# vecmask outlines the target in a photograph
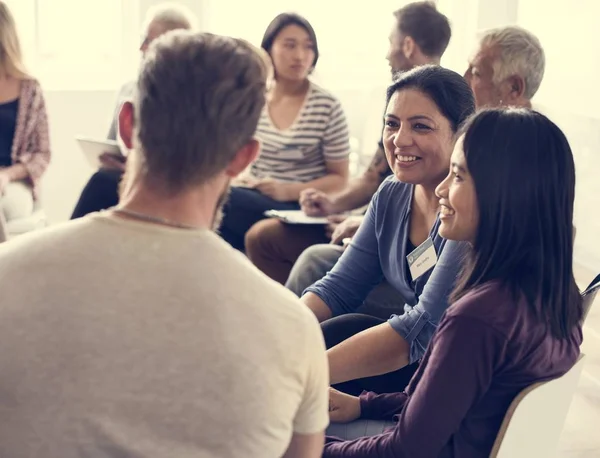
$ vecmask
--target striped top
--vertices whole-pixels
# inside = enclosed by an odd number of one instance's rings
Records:
[[[347,121],[340,102],[328,92],[311,82],[304,103],[292,125],[286,129],[281,130],[274,125],[269,114],[267,106],[263,109],[255,136],[261,143],[260,157],[251,165],[251,175],[259,179],[268,178],[292,182],[307,182],[327,175],[326,161],[336,161],[348,159],[350,148]]]

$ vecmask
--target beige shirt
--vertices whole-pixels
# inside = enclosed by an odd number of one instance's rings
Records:
[[[315,316],[290,292],[270,280],[212,232],[184,230],[120,219],[99,213],[0,245],[0,457],[42,456],[46,458],[105,457],[281,457],[288,446],[292,433],[309,434],[323,431],[328,423],[327,401],[328,373],[323,339]]]

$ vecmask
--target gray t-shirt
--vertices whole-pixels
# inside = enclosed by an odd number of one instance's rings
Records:
[[[259,272],[251,263],[212,232],[179,229],[120,219],[105,211],[25,236],[0,246],[0,349],[0,458],[31,457],[59,458],[174,457],[181,458],[282,457],[293,433],[310,434],[322,432],[328,424],[328,371],[322,334],[314,314],[291,293]]]

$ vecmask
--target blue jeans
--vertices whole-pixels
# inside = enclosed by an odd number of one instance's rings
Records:
[[[298,202],[280,202],[262,194],[257,190],[239,187],[232,187],[228,201],[224,208],[224,217],[219,232],[222,238],[232,245],[235,248],[241,251],[245,251],[244,240],[246,232],[257,222],[265,218],[264,212],[271,209],[278,210],[296,210],[300,209]]]

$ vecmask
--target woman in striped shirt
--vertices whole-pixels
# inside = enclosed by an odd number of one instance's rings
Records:
[[[349,136],[346,118],[339,101],[328,92],[309,80],[309,75],[314,68],[319,56],[315,32],[307,20],[297,14],[285,13],[276,17],[267,28],[261,46],[270,56],[274,69],[274,80],[255,135],[261,142],[260,155],[244,176],[233,184],[220,232],[224,239],[237,249],[244,250],[244,235],[253,224],[264,218],[264,212],[271,209],[286,210],[299,208],[298,200],[301,191],[307,188],[315,188],[327,192],[340,190],[346,185],[348,174]]]

